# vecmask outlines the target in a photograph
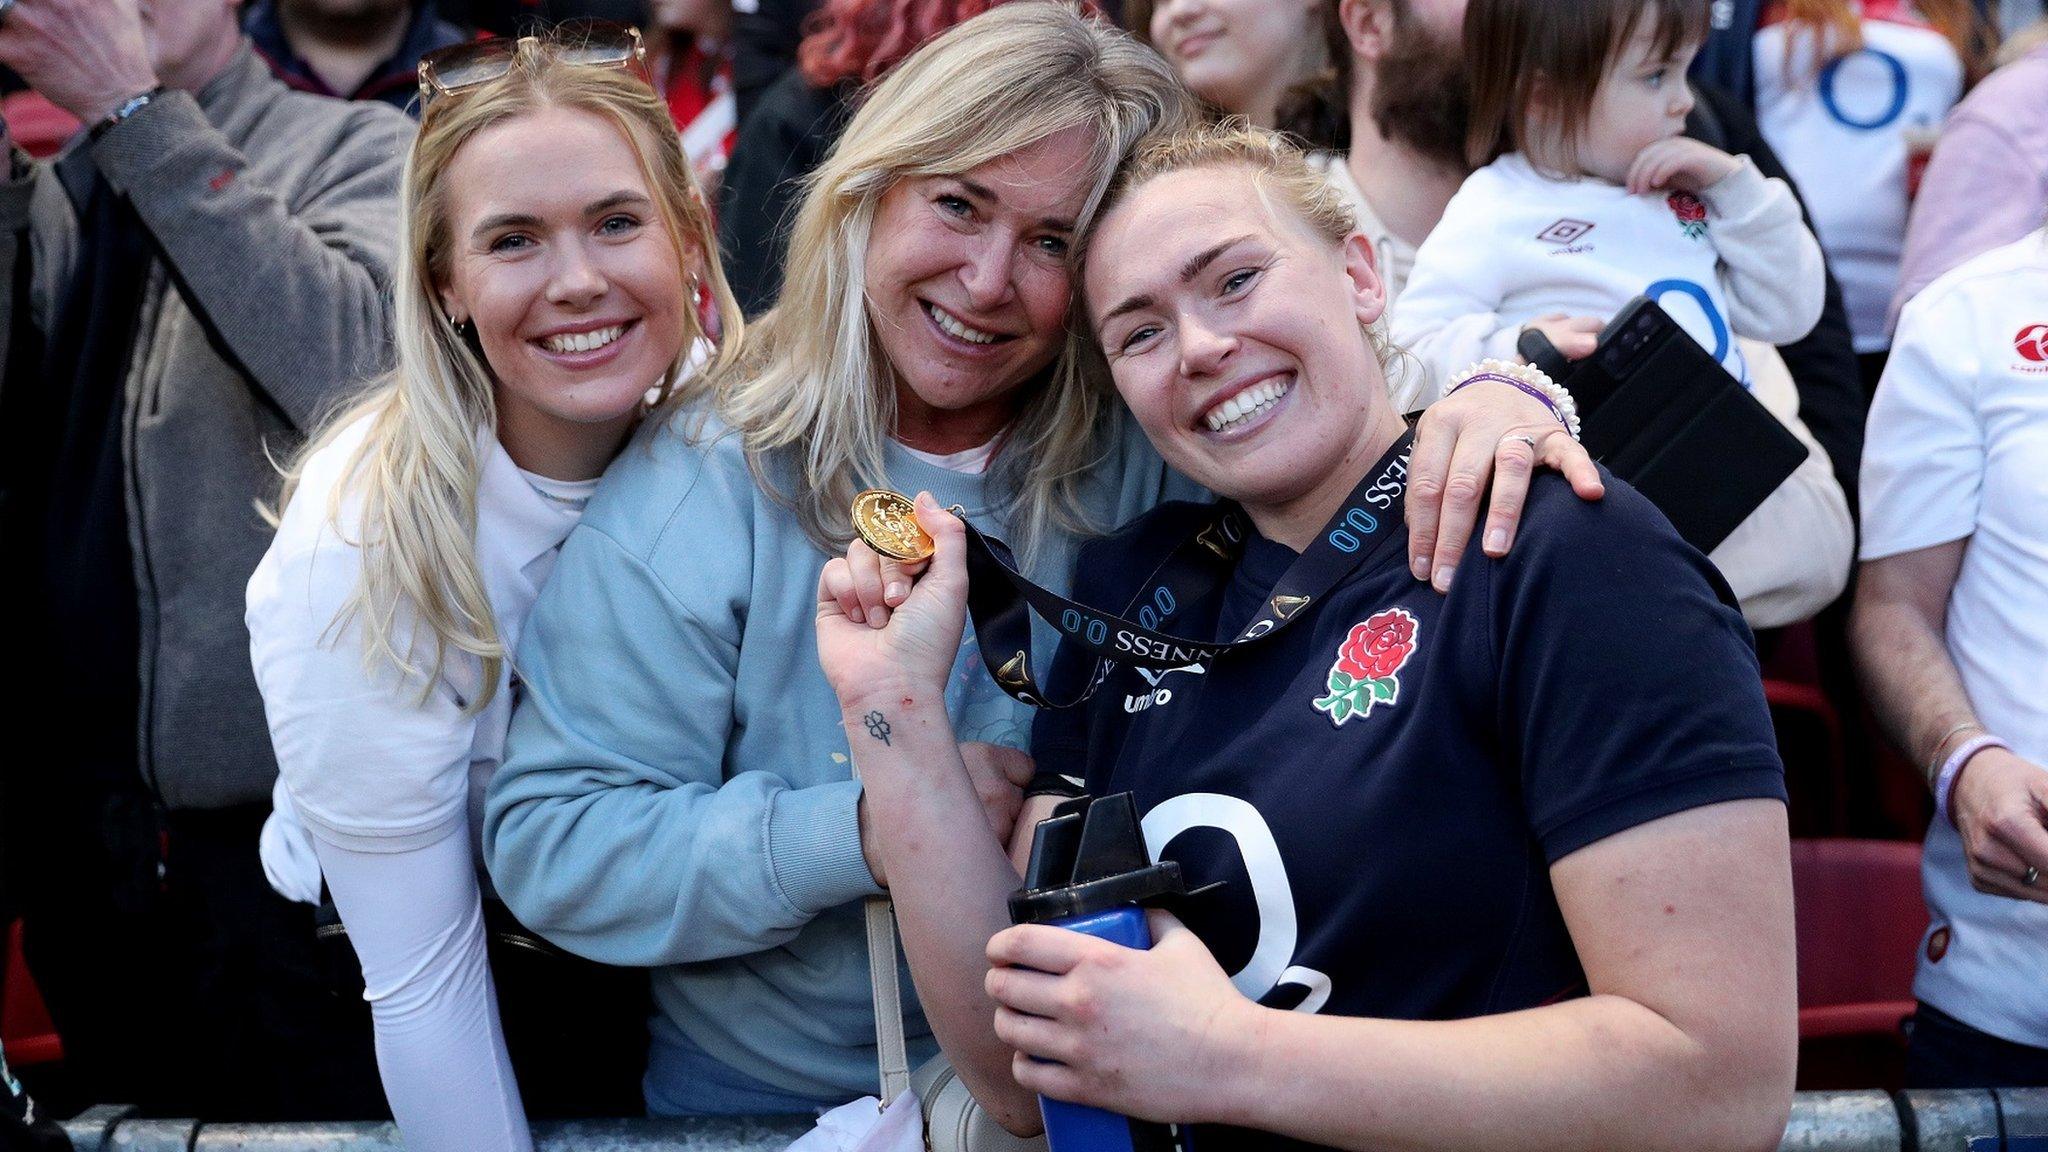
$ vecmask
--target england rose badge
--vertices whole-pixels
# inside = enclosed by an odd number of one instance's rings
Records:
[[[1708,230],[1706,206],[1695,194],[1685,191],[1677,191],[1667,195],[1667,204],[1677,219],[1684,235],[1691,239],[1697,240],[1705,236]]]
[[[1313,700],[1313,708],[1327,714],[1334,726],[1341,726],[1351,717],[1368,715],[1376,704],[1396,704],[1400,686],[1397,674],[1415,651],[1418,622],[1406,609],[1394,608],[1376,614],[1351,628],[1327,677],[1328,694]]]

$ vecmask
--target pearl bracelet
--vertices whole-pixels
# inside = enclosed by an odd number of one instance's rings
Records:
[[[1510,385],[1543,403],[1564,426],[1575,442],[1581,437],[1581,424],[1575,402],[1568,390],[1539,369],[1531,365],[1513,363],[1493,358],[1488,358],[1470,366],[1455,376],[1443,395],[1449,396],[1463,387],[1480,380],[1492,380]]]

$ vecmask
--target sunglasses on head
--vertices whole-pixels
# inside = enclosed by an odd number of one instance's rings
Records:
[[[421,113],[438,98],[460,94],[502,78],[509,73],[523,55],[543,51],[540,37],[524,36],[517,39],[497,38],[474,41],[435,50],[422,57],[417,65]],[[647,79],[646,50],[640,31],[635,27],[593,22],[575,40],[553,41],[545,48],[567,65],[635,70]]]

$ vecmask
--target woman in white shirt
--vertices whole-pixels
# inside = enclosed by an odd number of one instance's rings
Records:
[[[655,392],[680,379],[707,326],[696,301],[708,295],[721,315],[721,360],[738,341],[741,322],[715,258],[707,211],[662,103],[648,83],[638,36],[619,31],[576,41],[486,41],[431,55],[422,70],[422,123],[405,171],[400,226],[406,242],[397,273],[398,369],[316,437],[286,474],[277,536],[247,588],[252,657],[280,767],[275,812],[262,840],[266,872],[285,895],[314,902],[324,879],[362,965],[386,1093],[409,1148],[523,1150],[531,1146],[487,961],[476,838],[483,785],[500,759],[517,685],[508,657],[563,539]]]

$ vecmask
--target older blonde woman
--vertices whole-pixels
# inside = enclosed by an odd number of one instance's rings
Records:
[[[832,690],[820,674],[812,627],[817,574],[846,545],[850,497],[872,484],[928,490],[1021,546],[1040,581],[1064,587],[1081,533],[1105,530],[1191,485],[1172,476],[1070,346],[1068,255],[1120,161],[1146,132],[1191,121],[1188,99],[1161,60],[1120,33],[1050,3],[1015,3],[966,22],[915,55],[875,89],[814,181],[796,218],[783,303],[750,332],[742,363],[715,379],[715,397],[652,429],[615,464],[537,607],[520,653],[526,693],[487,803],[485,849],[500,890],[521,919],[569,949],[609,962],[657,967],[647,1099],[655,1113],[795,1112],[873,1092],[878,1068],[859,900],[885,887]],[[1006,837],[1029,765],[986,746],[1023,744],[1030,715],[991,683],[970,646],[946,679],[946,706],[982,798],[982,819],[960,836]],[[1510,391],[1504,418],[1469,423],[1464,450],[1486,465],[1519,420],[1562,460],[1569,440],[1537,403]],[[907,589],[907,575],[879,569],[864,619],[879,627]],[[907,1031],[929,1053],[927,1030],[913,1004]]]
[[[423,116],[404,174],[396,306],[399,362],[393,376],[335,418],[288,472],[277,536],[248,585],[253,661],[281,771],[263,844],[266,872],[285,895],[316,901],[324,877],[361,962],[386,1093],[410,1149],[526,1149],[530,1143],[486,960],[476,842],[483,784],[500,756],[514,696],[508,650],[593,486],[640,416],[649,387],[678,377],[702,332],[691,286],[708,282],[733,340],[741,323],[714,261],[709,219],[662,103],[638,71],[637,41],[621,33],[574,44],[499,41],[428,59]]]

